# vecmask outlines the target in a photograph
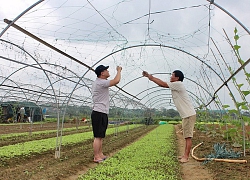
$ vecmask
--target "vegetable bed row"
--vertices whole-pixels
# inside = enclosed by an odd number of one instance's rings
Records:
[[[104,180],[125,179],[136,180],[141,179],[146,180],[159,179],[174,179],[176,180],[181,179],[180,174],[179,164],[176,158],[176,145],[174,144],[175,138],[174,133],[174,129],[173,125],[163,125],[159,126],[141,139],[135,142],[129,146],[123,149],[113,156],[109,158],[95,168],[91,169],[86,173],[78,177],[78,180],[91,180],[106,179]]]
[[[26,157],[31,155],[34,154],[46,152],[46,151],[55,149],[56,143],[56,137],[44,139],[39,140],[35,140],[11,145],[0,147],[0,158],[3,159],[7,159],[20,156],[24,156]],[[62,137],[62,146],[67,146],[76,144],[93,138],[92,130],[88,132],[80,133],[63,136]],[[120,131],[129,131],[129,129],[131,129],[141,126],[139,125],[129,125],[125,126],[119,126],[119,128],[114,127],[112,128],[108,128],[107,133],[107,135],[115,133],[119,130]]]

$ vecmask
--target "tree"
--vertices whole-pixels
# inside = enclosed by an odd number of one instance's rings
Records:
[[[168,109],[166,112],[166,116],[169,117],[173,118],[174,117],[179,116],[179,115],[178,111],[177,111],[173,109]]]

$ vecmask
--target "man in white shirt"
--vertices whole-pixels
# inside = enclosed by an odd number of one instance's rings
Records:
[[[175,70],[172,74],[170,80],[170,82],[165,82],[158,78],[152,76],[152,75],[145,71],[143,71],[142,75],[146,77],[151,81],[152,81],[158,85],[165,88],[170,88],[172,95],[173,100],[176,107],[182,119],[183,136],[184,136],[186,144],[184,154],[181,156],[179,156],[180,162],[184,163],[188,162],[188,160],[190,152],[192,146],[192,142],[191,138],[193,137],[193,132],[194,126],[196,119],[196,113],[194,108],[190,100],[186,90],[183,84],[184,75],[183,74],[180,70]]]
[[[121,77],[121,73],[122,67],[118,66],[117,65],[116,71],[117,69],[117,74],[113,80],[109,80],[106,78],[110,77],[110,75],[108,70],[109,66],[107,66],[99,65],[95,70],[95,72],[97,76],[96,80],[92,83],[92,88],[93,110],[91,114],[91,119],[93,131],[94,139],[93,145],[94,155],[94,162],[99,163],[103,161],[108,157],[104,155],[102,151],[102,141],[106,134],[106,132],[108,125],[109,103],[109,87],[114,86],[120,82]]]

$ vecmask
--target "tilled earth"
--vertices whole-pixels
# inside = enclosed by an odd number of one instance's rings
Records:
[[[54,155],[56,151],[52,150],[41,154],[34,154],[30,157],[19,157],[7,160],[0,159],[0,180],[75,180],[79,175],[96,166],[97,164],[93,162],[92,139],[72,146],[62,147],[61,152],[61,159],[55,159]],[[239,158],[242,159],[247,160],[247,163],[238,163],[218,162],[212,161],[204,165],[201,161],[199,165],[208,170],[210,179],[217,180],[250,180],[250,150],[248,145],[246,151],[246,155]],[[104,139],[103,150],[106,155],[111,156],[116,152],[137,140],[155,128],[157,126],[144,126],[130,130],[127,132],[120,132],[116,135],[109,135]],[[202,142],[204,143],[194,151],[194,155],[199,158],[202,158],[214,152],[213,147],[215,143],[225,143],[227,148],[232,148],[232,143],[226,140],[218,133],[211,133],[211,130],[206,132],[195,129],[193,141],[193,146],[194,146]],[[49,124],[39,125],[21,124],[23,125],[18,124],[10,126],[0,125],[0,133],[2,134],[26,132],[31,132],[49,130],[56,130],[56,123],[51,123]],[[19,143],[37,139],[55,137],[55,133],[49,133],[42,136],[43,137],[35,136],[33,137],[15,138],[0,141],[0,147],[5,145]],[[90,131],[90,128],[77,130],[77,128],[74,130],[69,132],[65,132],[64,135],[77,133],[81,132]],[[189,171],[190,174],[196,174],[192,172],[197,171],[197,168],[193,168],[193,165],[189,168],[188,163],[181,166],[186,166],[185,171]],[[64,128],[73,127],[77,127],[75,124],[65,123]],[[233,150],[242,152],[243,148],[233,148]],[[245,128],[248,133],[250,131],[249,126]],[[179,124],[177,129],[177,130],[181,128]],[[197,179],[194,177],[190,177],[190,179]],[[182,171],[182,175],[186,173]]]
[[[55,151],[48,151],[44,153],[40,154],[35,154],[30,157],[19,157],[7,160],[0,160],[0,180],[41,180],[52,180],[69,179],[73,179],[72,176],[76,175],[80,172],[84,173],[86,170],[95,166],[95,163],[93,163],[92,139],[75,145],[71,146],[62,147],[60,159],[55,159]],[[116,135],[110,135],[104,138],[103,150],[104,154],[110,156],[118,150],[123,148],[129,144],[135,141],[156,127],[157,126],[144,126],[132,129],[127,132],[120,132]],[[28,124],[27,127],[21,129],[18,127],[13,127],[8,129],[4,128],[6,132],[10,133],[13,132],[27,132]],[[15,140],[15,143],[22,142],[25,140],[20,138]],[[42,137],[47,139],[53,135],[49,134]],[[33,131],[39,130],[38,126],[37,129],[33,126]],[[43,126],[42,130],[47,130]],[[76,131],[72,131],[72,133],[77,133]],[[13,144],[13,140],[9,143]],[[71,127],[69,125],[64,127]]]
[[[217,143],[221,144],[225,144],[227,151],[232,150],[236,152],[242,152],[241,157],[237,158],[237,160],[247,160],[247,163],[237,163],[223,162],[211,161],[203,165],[203,161],[200,162],[202,166],[206,167],[209,173],[213,175],[213,179],[216,180],[250,180],[250,156],[249,139],[245,141],[248,145],[247,147],[246,145],[245,155],[247,156],[244,156],[243,151],[243,147],[235,148],[232,145],[232,141],[228,141],[224,138],[222,137],[223,131],[225,128],[224,127],[220,128],[216,126],[212,126],[206,131],[201,132],[200,130],[196,129],[195,130],[193,140],[193,147],[197,145],[202,142],[203,142],[203,144],[195,149],[194,151],[194,155],[198,158],[204,158],[211,154],[211,153],[215,153],[214,149],[214,145]],[[249,133],[250,131],[250,127],[246,125],[246,132]],[[240,129],[239,127],[239,131],[240,133]],[[195,171],[195,169],[192,170]],[[232,127],[227,127],[230,128]]]

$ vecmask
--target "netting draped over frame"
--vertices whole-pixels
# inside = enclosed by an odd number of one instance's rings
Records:
[[[118,64],[123,67],[122,79],[117,88],[112,86],[111,99],[111,105],[124,108],[174,108],[169,90],[158,87],[141,76],[142,69],[168,81],[173,70],[178,69],[182,70],[186,77],[184,81],[186,87],[195,107],[206,106],[212,109],[221,109],[225,103],[234,108],[235,102],[249,102],[249,97],[240,95],[238,85],[243,92],[249,90],[249,65],[245,64],[244,69],[240,70],[230,81],[217,92],[215,91],[238,69],[250,58],[248,48],[250,37],[246,30],[230,16],[214,5],[207,1],[177,2],[166,2],[158,1],[149,3],[144,1],[111,1],[107,2],[99,1],[78,1],[74,0],[68,1],[48,0],[50,1],[42,1],[18,18],[4,33],[0,40],[0,83],[1,81],[0,92],[1,101],[26,101],[33,102],[39,105],[46,103],[64,105],[77,105],[92,106],[90,87],[92,82],[96,77],[93,70],[98,64],[108,65],[112,79],[115,74],[115,68]],[[249,26],[247,18],[234,9],[241,9],[241,13],[245,11],[245,6],[238,2],[237,6],[233,4],[223,4],[223,7],[241,20],[245,27]],[[18,16],[5,12],[7,23],[13,20]],[[0,26],[4,29],[8,24],[1,22]],[[238,52],[234,45],[241,46]],[[234,101],[230,95],[234,96]]]

